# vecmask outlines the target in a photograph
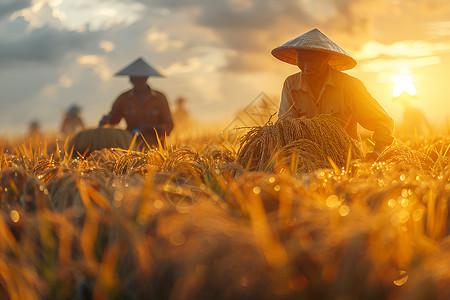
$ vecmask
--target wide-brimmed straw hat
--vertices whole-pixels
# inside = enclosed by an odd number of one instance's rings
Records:
[[[284,44],[273,49],[271,53],[278,59],[290,64],[297,65],[297,50],[312,50],[329,53],[331,54],[328,64],[335,69],[340,71],[347,70],[354,68],[358,62],[354,59],[318,29],[314,29],[289,41]]]
[[[157,77],[164,77],[163,75],[150,65],[141,58],[138,58],[138,59],[115,74],[115,76],[120,76],[141,77],[148,77],[152,76]]]

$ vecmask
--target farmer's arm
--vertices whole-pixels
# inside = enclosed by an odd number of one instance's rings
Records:
[[[357,122],[362,126],[368,130],[373,131],[372,139],[375,143],[373,151],[379,154],[383,151],[385,147],[390,145],[394,139],[393,134],[394,124],[393,120],[371,94],[367,90],[363,83],[359,80],[355,78],[350,78],[349,84],[345,85],[345,89],[346,98],[349,102],[352,111],[355,115]]]
[[[111,110],[108,115],[105,115],[102,120],[101,120],[99,125],[111,124],[113,125],[118,124],[121,120],[123,116],[123,100],[121,95],[114,103]]]
[[[290,75],[284,82],[282,92],[280,105],[278,114],[278,118],[281,118],[283,115],[292,117],[296,117],[295,113],[294,112],[295,108],[292,107],[295,101],[292,97],[292,89],[295,82],[294,82],[297,77],[297,76]]]

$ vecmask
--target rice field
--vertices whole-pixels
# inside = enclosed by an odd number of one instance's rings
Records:
[[[284,119],[251,128],[236,142],[218,135],[194,138],[147,149],[132,144],[127,148],[107,148],[92,151],[85,156],[69,147],[70,143],[49,139],[15,142],[1,141],[0,164],[0,299],[450,299],[450,224],[448,220],[450,193],[450,130],[430,137],[416,136],[412,139],[397,139],[374,162],[363,160],[368,147],[366,139],[361,144],[347,136],[340,123],[327,115],[310,119]]]

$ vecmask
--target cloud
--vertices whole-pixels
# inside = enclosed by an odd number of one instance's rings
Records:
[[[410,40],[408,41],[401,41],[390,44],[385,44],[375,41],[371,41],[366,43],[361,47],[360,51],[355,54],[355,58],[361,60],[373,59],[382,56],[384,56],[411,58],[427,56],[448,52],[450,51],[450,42],[447,43],[443,42],[433,42],[421,40]]]
[[[31,0],[3,0],[0,4],[0,20],[10,16],[12,14],[31,5]]]
[[[34,30],[20,37],[15,37],[3,41],[0,45],[0,62],[1,68],[18,64],[22,64],[25,62],[35,62],[56,64],[69,54],[86,48],[90,45],[97,45],[101,34],[94,32],[80,32],[55,29],[49,26],[45,26]]]

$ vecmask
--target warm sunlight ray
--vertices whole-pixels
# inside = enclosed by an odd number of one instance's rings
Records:
[[[413,84],[411,76],[407,75],[398,75],[394,77],[395,85],[393,89],[393,95],[394,97],[398,97],[402,92],[405,92],[411,95],[415,95],[417,93],[414,84]]]

